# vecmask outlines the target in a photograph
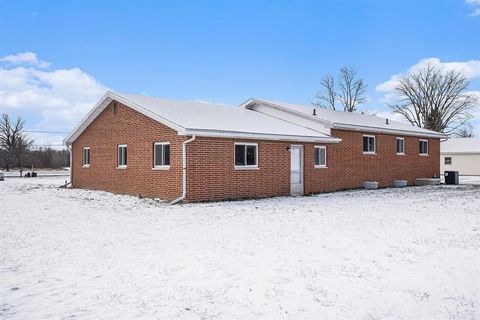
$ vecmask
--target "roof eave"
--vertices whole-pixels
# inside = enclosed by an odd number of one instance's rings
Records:
[[[383,133],[390,134],[395,134],[411,136],[427,137],[432,138],[437,138],[441,139],[443,138],[447,138],[448,136],[444,134],[432,131],[428,132],[421,132],[408,130],[394,129],[388,129],[384,128],[367,126],[355,125],[339,123],[334,123],[332,130],[333,129],[346,130],[359,131],[363,131]]]
[[[328,136],[324,137],[293,135],[272,134],[229,131],[212,130],[200,129],[188,129],[185,131],[185,135],[193,135],[205,137],[226,138],[248,139],[263,140],[284,141],[303,142],[326,143],[338,143],[342,140],[339,138]]]

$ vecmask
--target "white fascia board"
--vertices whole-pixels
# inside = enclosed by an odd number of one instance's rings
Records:
[[[475,152],[471,152],[461,151],[463,152],[447,151],[448,152],[443,151],[443,153],[441,150],[440,154],[443,155],[480,155],[480,152],[476,151]]]
[[[80,135],[96,118],[111,102],[115,100],[148,117],[177,131],[179,135],[185,135],[185,128],[162,117],[122,97],[111,92],[107,92],[94,106],[73,130],[67,136],[62,142],[67,145],[71,145]]]
[[[103,111],[106,107],[112,100],[109,96],[109,91],[102,96],[102,97],[90,110],[67,136],[63,141],[64,145],[71,145],[74,141],[98,115],[102,111]],[[97,111],[102,110],[99,112]]]
[[[301,136],[291,135],[264,134],[258,133],[239,132],[229,131],[210,130],[192,129],[187,129],[185,135],[194,135],[204,137],[227,138],[250,139],[262,140],[283,141],[307,142],[326,143],[337,143],[341,142],[341,138],[329,137]]]
[[[440,133],[436,133],[432,131],[431,133],[425,133],[406,130],[390,129],[374,127],[355,125],[335,123],[332,129],[347,130],[351,131],[372,132],[390,134],[394,134],[408,136],[436,138],[442,139],[443,138],[447,138],[447,135]]]

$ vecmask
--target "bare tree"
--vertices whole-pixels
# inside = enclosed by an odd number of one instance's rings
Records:
[[[352,112],[356,111],[359,105],[366,102],[366,92],[367,86],[363,79],[356,79],[357,71],[352,67],[341,67],[338,79],[338,88],[336,88],[335,82],[333,77],[329,75],[324,76],[320,81],[321,90],[316,94],[316,101],[312,103],[318,107],[328,109],[337,110],[336,106],[337,102],[342,106],[344,111],[348,112]]]
[[[398,84],[395,89],[399,99],[398,104],[388,104],[393,111],[402,115],[413,125],[448,134],[455,132],[472,118],[470,111],[478,104],[478,98],[465,92],[471,82],[460,73],[455,71],[446,71],[442,68],[431,65],[427,65],[426,67],[408,74],[400,79]]]
[[[334,78],[330,75],[326,75],[320,80],[320,84],[323,89],[317,93],[316,97],[317,101],[313,103],[315,105],[320,108],[336,110],[337,95],[335,91],[335,82]]]
[[[455,134],[457,136],[455,137],[464,138],[469,138],[474,137],[473,128],[473,126],[469,123],[466,124],[458,129]]]
[[[32,142],[29,138],[25,136],[23,132],[24,122],[19,116],[15,122],[12,122],[7,114],[2,114],[0,121],[0,156],[8,172],[11,167],[16,166],[22,169],[24,156],[28,147]]]

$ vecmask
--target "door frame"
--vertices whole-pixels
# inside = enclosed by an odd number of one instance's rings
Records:
[[[295,196],[299,196],[304,195],[304,173],[305,175],[304,166],[304,145],[293,144],[291,145],[290,146],[290,195]],[[291,153],[293,148],[299,148],[300,150],[300,158],[301,178],[301,191],[299,192],[295,192],[292,188],[292,170],[291,166],[292,158],[292,153]]]

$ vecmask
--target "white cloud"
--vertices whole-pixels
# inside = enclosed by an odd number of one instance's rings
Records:
[[[473,16],[480,16],[480,0],[466,0],[466,3],[473,6],[474,10],[470,15]]]
[[[20,60],[9,58],[8,62],[19,61],[25,63],[30,60],[30,67],[20,66],[0,66],[0,112],[8,112],[21,115],[27,120],[26,127],[34,130],[57,131],[71,130],[81,118],[108,89],[92,76],[77,68],[52,70],[44,71],[35,54],[26,56],[21,54],[4,57],[2,61],[9,57],[16,57]],[[35,135],[36,143],[61,143],[61,136],[55,134],[48,135]]]
[[[4,62],[16,65],[28,65],[35,66],[41,68],[48,68],[50,65],[50,63],[38,59],[35,53],[31,52],[23,52],[25,53],[20,53],[13,55],[8,55],[0,58],[0,62]]]
[[[432,57],[430,58],[422,59],[417,63],[409,68],[407,73],[414,72],[418,70],[423,68],[428,65],[436,66],[442,68],[447,71],[456,71],[461,73],[467,78],[472,79],[480,76],[480,60],[471,60],[464,62],[443,62],[438,58]],[[403,74],[395,74],[387,81],[380,84],[376,86],[376,91],[385,93],[392,92],[397,85],[399,80]]]

